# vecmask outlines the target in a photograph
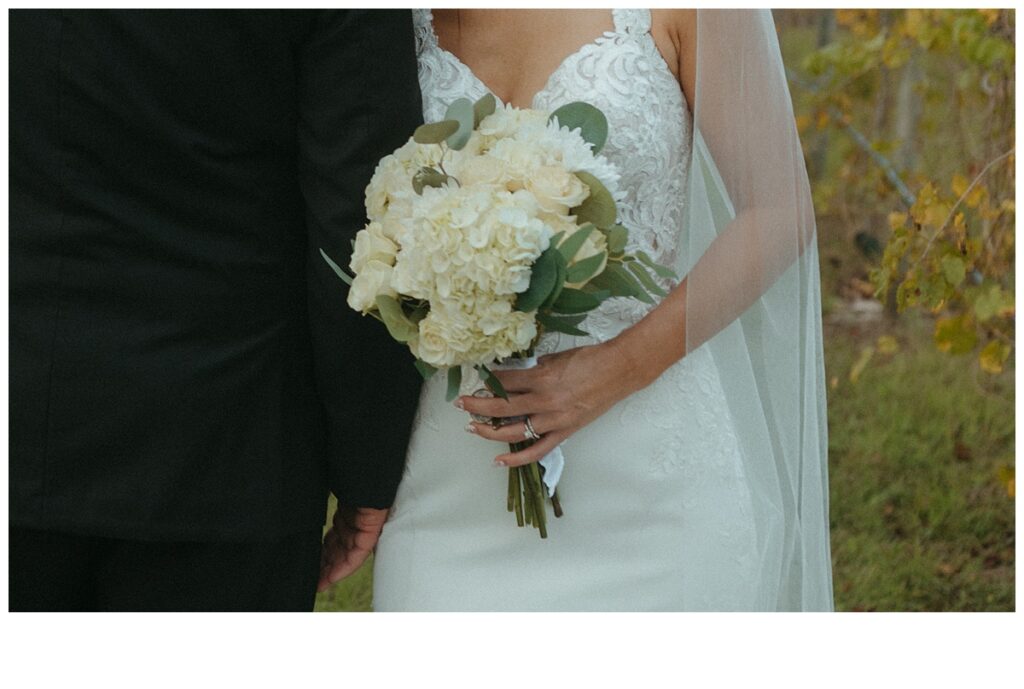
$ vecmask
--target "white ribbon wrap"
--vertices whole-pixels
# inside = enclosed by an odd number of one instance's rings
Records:
[[[543,481],[547,489],[549,497],[553,496],[563,471],[565,462],[563,453],[560,444],[538,462],[544,467]],[[506,359],[503,363],[490,366],[491,370],[523,370],[535,367],[538,363],[536,357]]]

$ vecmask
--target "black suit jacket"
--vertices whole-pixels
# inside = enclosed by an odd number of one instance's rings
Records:
[[[319,248],[346,264],[353,236],[364,224],[363,192],[378,159],[404,142],[422,118],[409,11],[10,11],[10,521],[21,526],[138,538],[247,539],[270,537],[322,524],[328,487],[346,504],[387,508],[400,480],[420,382],[406,350],[389,340],[384,327],[347,309],[344,286],[319,257]]]

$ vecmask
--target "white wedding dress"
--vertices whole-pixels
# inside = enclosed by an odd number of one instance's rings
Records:
[[[757,608],[758,548],[750,491],[731,415],[714,359],[703,346],[667,370],[654,384],[624,400],[563,444],[566,466],[559,488],[564,517],[549,519],[546,541],[533,528],[518,528],[506,507],[507,471],[491,464],[505,446],[463,432],[469,417],[445,401],[443,376],[436,376],[424,386],[403,482],[377,548],[374,577],[374,608],[383,611],[749,610]],[[613,10],[614,29],[565,59],[535,98],[532,106],[549,111],[579,99],[600,107],[609,120],[609,138],[603,152],[621,171],[620,219],[630,230],[631,249],[646,251],[660,263],[673,266],[681,241],[687,177],[691,158],[691,117],[679,86],[650,35],[649,10]],[[414,10],[425,120],[441,120],[447,104],[459,97],[479,98],[489,90],[461,61],[438,45],[429,10]],[[651,308],[635,300],[611,299],[581,325],[592,337],[544,335],[539,354],[606,341],[638,321]],[[476,379],[464,383],[464,394],[480,386]]]

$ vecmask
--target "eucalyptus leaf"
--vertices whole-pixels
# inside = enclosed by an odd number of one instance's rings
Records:
[[[630,273],[619,263],[609,263],[607,268],[589,282],[589,285],[601,289],[608,290],[612,296],[621,297],[633,297],[649,304],[655,303],[650,296]]]
[[[658,275],[663,278],[678,280],[678,277],[675,272],[667,267],[657,263],[647,254],[641,250],[636,253],[637,258]]]
[[[428,380],[437,372],[437,368],[421,360],[417,359],[414,363],[414,366],[423,378],[424,380]]]
[[[621,255],[624,251],[628,238],[628,230],[622,224],[617,224],[607,230],[606,234],[608,245],[609,254],[613,256]]]
[[[441,187],[451,178],[447,175],[434,168],[425,167],[421,167],[419,171],[413,176],[412,181],[413,189],[417,195],[422,195],[423,189],[427,187]]]
[[[320,252],[322,256],[327,263],[342,281],[344,281],[347,285],[351,285],[354,279],[346,273],[326,254],[321,247]]]
[[[585,223],[558,246],[559,251],[567,261],[570,262],[596,227],[591,223]]]
[[[577,336],[588,336],[588,333],[577,328],[576,324],[583,321],[581,320],[574,324],[571,319],[554,316],[547,314],[537,314],[537,322],[544,327],[546,331],[557,332]]]
[[[577,216],[578,221],[592,223],[600,228],[611,228],[616,222],[617,212],[614,200],[610,193],[600,180],[586,172],[580,171],[575,174],[589,188],[590,193],[580,206],[572,209],[572,214]]]
[[[446,401],[451,402],[458,396],[462,380],[462,370],[461,366],[452,366],[448,369],[447,378],[447,382]]]
[[[416,143],[423,144],[439,144],[445,140],[459,129],[459,122],[454,120],[443,120],[438,122],[420,125],[415,131],[413,135],[413,139]]]
[[[558,252],[554,247],[550,247],[542,253],[533,266],[530,284],[526,291],[518,295],[515,306],[516,310],[523,312],[535,311],[541,306],[555,288],[558,271],[554,255]]]
[[[567,273],[567,282],[574,284],[582,283],[593,277],[605,262],[607,255],[604,251],[579,262],[569,267]]]
[[[382,319],[390,334],[396,341],[405,343],[417,336],[419,328],[406,317],[399,301],[392,297],[385,295],[378,295],[375,300]]]
[[[555,260],[556,270],[557,268],[554,287],[551,292],[540,307],[541,309],[548,308],[557,300],[562,291],[565,286],[568,269],[566,259],[557,250],[553,255]]]
[[[508,394],[498,378],[490,370],[486,365],[478,365],[476,368],[486,386],[498,397],[507,401],[508,399]]]
[[[588,103],[577,101],[565,105],[559,108],[552,113],[550,120],[557,119],[559,127],[566,127],[570,130],[579,129],[583,139],[592,145],[592,150],[595,155],[602,149],[607,139],[608,131],[607,119],[601,110]]]
[[[552,306],[552,311],[563,314],[578,314],[588,312],[598,307],[604,300],[610,296],[610,292],[605,291],[590,293],[566,287]]]
[[[473,109],[474,119],[473,128],[476,129],[484,118],[495,112],[496,108],[496,99],[492,93],[487,93],[473,104]]]
[[[458,129],[446,138],[448,145],[452,150],[461,150],[467,143],[474,128],[474,107],[472,102],[465,98],[459,98],[450,104],[446,112],[445,121],[455,120],[458,124]]]
[[[638,262],[633,262],[628,265],[629,270],[633,273],[648,292],[661,297],[667,296],[667,292],[656,283],[644,267]]]

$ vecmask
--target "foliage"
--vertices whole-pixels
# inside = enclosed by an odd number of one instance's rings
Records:
[[[917,309],[935,314],[934,341],[940,350],[954,354],[976,353],[983,371],[999,373],[1012,352],[1015,320],[1014,287],[1014,10],[850,10],[835,10],[835,33],[802,60],[804,76],[796,75],[798,123],[814,158],[818,132],[836,130],[840,142],[816,158],[815,200],[820,214],[838,211],[859,228],[858,247],[880,234],[885,238],[884,249],[873,253],[870,276],[878,297],[893,300],[898,311]]]

